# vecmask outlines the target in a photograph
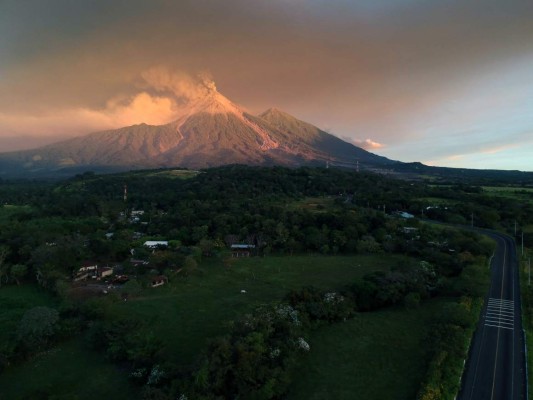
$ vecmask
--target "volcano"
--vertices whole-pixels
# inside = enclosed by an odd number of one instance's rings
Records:
[[[5,171],[15,169],[21,172],[35,172],[42,171],[111,169],[116,170],[167,167],[205,168],[229,164],[270,165],[282,165],[286,166],[340,164],[353,165],[357,162],[361,168],[386,166],[396,162],[361,149],[284,112],[273,108],[259,115],[252,115],[219,93],[214,84],[206,84],[202,95],[181,107],[174,121],[164,125],[157,126],[142,124],[93,133],[31,150],[0,154],[0,167]]]

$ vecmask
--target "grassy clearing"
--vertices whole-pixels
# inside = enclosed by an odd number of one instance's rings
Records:
[[[56,300],[43,290],[36,286],[30,285],[26,285],[18,286],[10,285],[0,287],[0,343],[8,340],[10,336],[17,328],[19,322],[25,312],[30,309],[37,306],[53,306]]]
[[[202,271],[187,278],[176,278],[168,285],[153,289],[147,289],[138,298],[115,304],[112,311],[124,315],[136,315],[151,322],[155,333],[163,340],[167,351],[178,364],[187,365],[193,361],[209,339],[228,332],[227,323],[262,304],[281,300],[290,290],[312,285],[321,288],[340,288],[367,273],[377,270],[384,270],[397,263],[399,257],[381,255],[375,256],[335,257],[327,256],[301,256],[254,258],[237,260],[230,269],[225,269],[219,260],[204,265]]]
[[[438,205],[450,205],[450,201],[449,199],[433,197],[423,197],[421,198],[417,198],[416,200],[433,206]]]
[[[301,209],[305,209],[309,211],[321,212],[327,209],[331,210],[334,204],[335,198],[334,196],[323,196],[321,197],[307,197],[301,200],[296,201],[290,204],[289,207],[296,209],[296,208]]]
[[[528,202],[533,203],[533,188],[517,187],[483,187],[484,192],[490,195],[501,197],[510,198],[514,199]]]
[[[63,344],[35,357],[30,361],[7,370],[0,377],[0,399],[4,400],[21,399],[48,399],[50,394],[54,394],[53,398],[85,400],[102,399],[109,399],[126,400],[140,398],[136,389],[128,383],[127,376],[114,365],[107,361],[100,355],[86,349],[81,341],[74,340]]]
[[[150,173],[147,174],[147,176],[153,176],[166,177],[183,179],[187,179],[196,177],[200,172],[201,171],[189,170],[181,170],[177,169],[179,170],[167,170]]]
[[[518,193],[522,192],[527,193],[533,195],[533,188],[529,187],[520,187],[498,186],[482,186],[483,190],[489,192],[499,192]]]
[[[0,206],[0,223],[4,223],[8,222],[11,217],[16,214],[30,212],[32,208],[30,206],[22,205],[2,205],[4,206]]]
[[[422,304],[420,308],[415,310],[407,310],[401,307],[367,313],[358,314],[353,320],[323,327],[312,333],[310,339],[311,351],[300,363],[294,372],[294,381],[289,391],[288,400],[336,399],[341,400],[363,399],[367,400],[380,399],[410,400],[415,398],[421,382],[424,378],[429,356],[425,340],[432,317],[443,304],[444,300],[433,300]]]

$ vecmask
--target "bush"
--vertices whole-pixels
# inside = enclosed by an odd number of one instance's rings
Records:
[[[35,352],[44,348],[48,345],[58,329],[59,313],[54,309],[47,307],[41,306],[30,309],[26,312],[20,321],[17,332],[17,339],[24,349],[29,352]]]
[[[265,399],[281,398],[290,382],[289,371],[302,347],[303,342],[308,345],[300,335],[301,325],[298,311],[288,305],[281,305],[261,307],[233,323],[230,334],[215,340],[211,343],[201,365],[194,375],[194,385],[187,389],[189,398],[229,398]]]
[[[420,302],[421,298],[420,299],[420,294],[418,293],[411,292],[406,295],[404,299],[404,304],[407,309],[416,309],[420,306]]]
[[[354,305],[352,300],[348,297],[336,292],[326,292],[313,287],[307,287],[298,291],[294,290],[289,293],[286,298],[290,305],[297,310],[310,321],[327,321],[331,322],[345,319],[352,315],[354,310]]]

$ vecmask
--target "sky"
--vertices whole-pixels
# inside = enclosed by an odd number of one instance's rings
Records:
[[[177,109],[196,95],[198,86],[207,76],[213,79],[221,93],[254,114],[274,106],[348,141],[391,159],[454,167],[533,170],[533,1],[503,0],[155,0],[0,0],[0,151],[37,146],[61,138],[140,123],[159,124],[170,122]]]

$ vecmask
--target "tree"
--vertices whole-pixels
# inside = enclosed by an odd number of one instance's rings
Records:
[[[5,261],[10,251],[8,247],[6,246],[0,246],[0,288],[2,283],[2,278],[7,275],[9,268]]]
[[[11,267],[10,274],[11,278],[14,279],[17,285],[20,285],[20,280],[24,278],[26,276],[27,270],[27,266],[22,264],[16,264]]]
[[[366,235],[362,237],[357,246],[357,249],[359,253],[379,253],[381,249],[381,248],[380,244],[376,241],[374,237],[370,235]]]
[[[189,256],[186,257],[183,264],[183,268],[186,273],[191,273],[196,269],[198,265],[194,257],[189,255]]]
[[[198,246],[201,250],[203,256],[209,257],[212,256],[213,252],[215,248],[215,242],[212,240],[207,239],[203,238],[204,239],[201,239],[198,245]]]
[[[20,321],[17,332],[17,338],[26,349],[31,351],[35,351],[45,347],[56,332],[58,328],[59,315],[56,310],[48,307],[41,306],[30,309],[26,312]]]

